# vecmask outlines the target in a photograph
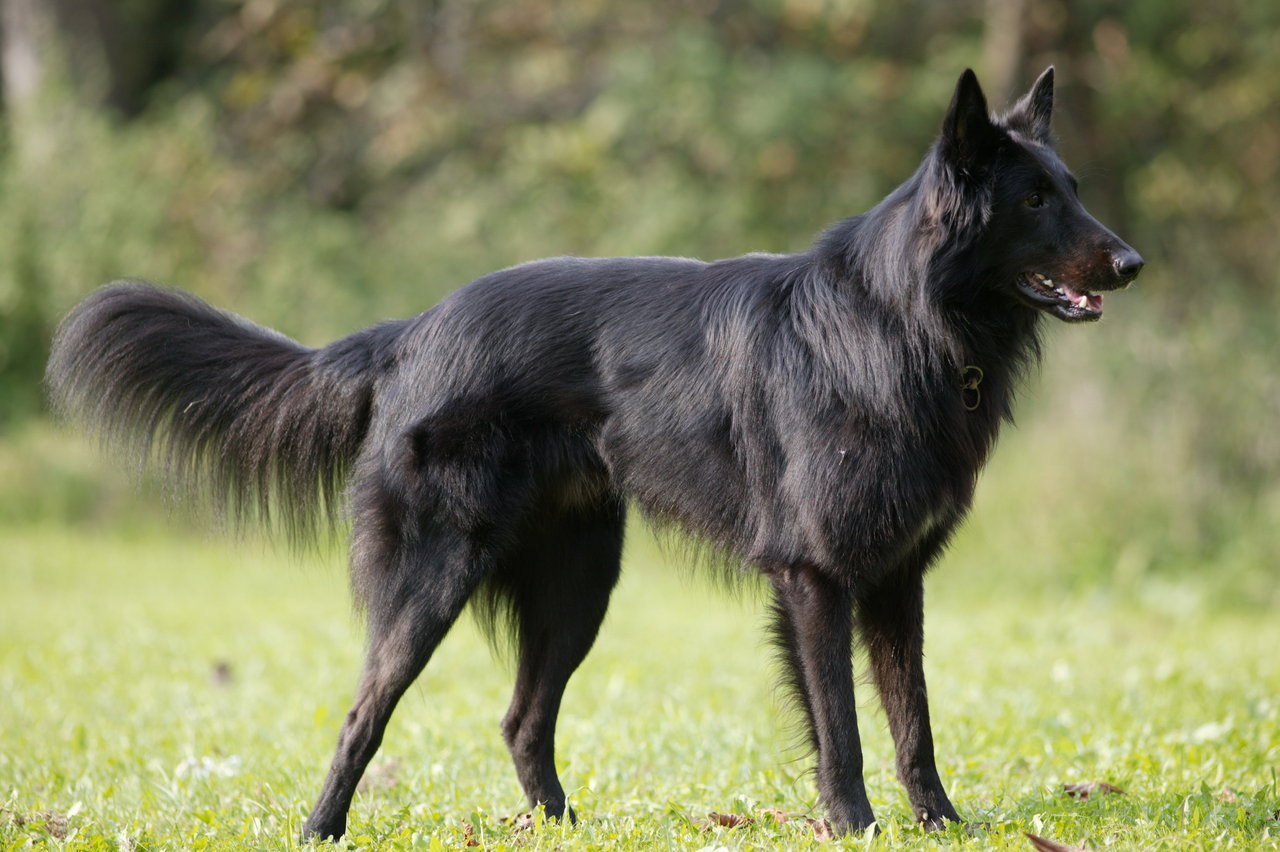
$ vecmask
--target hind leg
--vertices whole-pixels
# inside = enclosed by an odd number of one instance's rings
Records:
[[[511,704],[502,722],[502,732],[513,759],[517,775],[531,807],[542,805],[548,817],[561,818],[567,811],[566,797],[554,764],[556,722],[562,696],[569,679],[592,646],[607,609],[610,593],[618,578],[623,529],[624,507],[610,500],[592,508],[563,513],[553,520],[545,519],[522,541],[518,559],[498,575],[495,593],[503,595],[513,618],[519,654],[517,677]],[[576,817],[571,809],[567,810],[570,820]]]
[[[923,665],[923,565],[913,565],[889,577],[877,587],[863,593],[858,599],[858,623],[869,655],[873,678],[878,688],[895,744],[897,776],[905,788],[916,820],[930,830],[942,828],[946,821],[961,821],[944,789],[936,768]]]
[[[384,730],[400,697],[422,670],[487,569],[486,560],[478,556],[463,540],[452,544],[434,541],[429,554],[424,544],[403,548],[387,560],[388,569],[369,599],[369,647],[356,698],[342,726],[335,755],[321,793],[303,829],[303,839],[341,838],[346,829],[347,814],[358,782],[382,740]]]

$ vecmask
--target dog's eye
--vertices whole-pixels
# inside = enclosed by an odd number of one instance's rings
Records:
[[[1037,209],[1043,207],[1045,204],[1045,200],[1042,194],[1038,193],[1033,193],[1024,198],[1024,203],[1028,208]]]

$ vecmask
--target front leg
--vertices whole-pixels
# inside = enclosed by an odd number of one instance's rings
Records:
[[[862,754],[857,724],[851,661],[853,597],[849,589],[827,578],[810,566],[801,566],[769,574],[775,589],[776,637],[783,653],[789,677],[806,714],[811,741],[817,752],[817,779],[820,798],[833,827],[840,833],[864,830],[876,822],[864,788]]]
[[[923,665],[923,568],[910,566],[890,576],[878,586],[859,595],[857,603],[858,623],[869,654],[872,673],[880,694],[896,749],[896,766],[898,778],[905,788],[917,821],[930,830],[942,829],[947,821],[961,821],[944,790],[936,768]]]

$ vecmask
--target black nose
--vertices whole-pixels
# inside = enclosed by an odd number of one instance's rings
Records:
[[[1119,278],[1126,282],[1133,280],[1143,268],[1144,260],[1137,252],[1127,246],[1125,249],[1116,253],[1113,258],[1113,265],[1115,272]]]

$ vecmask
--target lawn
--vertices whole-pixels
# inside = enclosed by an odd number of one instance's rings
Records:
[[[807,755],[797,745],[795,717],[775,689],[772,654],[762,641],[763,599],[755,589],[726,594],[666,559],[643,527],[634,527],[622,586],[596,649],[569,687],[559,732],[561,774],[582,819],[576,827],[523,823],[521,796],[497,729],[510,685],[509,667],[464,620],[402,703],[352,812],[348,848],[454,849],[472,840],[487,849],[1030,848],[1024,831],[1091,849],[1280,849],[1280,623],[1273,607],[1221,594],[1213,575],[1070,584],[1029,567],[1023,582],[1010,564],[1042,562],[1047,554],[996,546],[1013,522],[988,499],[951,554],[929,579],[927,662],[940,767],[959,811],[988,829],[926,835],[914,826],[893,775],[890,739],[869,683],[861,687],[859,705],[871,796],[882,834],[821,842],[801,815],[780,823],[772,812],[819,816]],[[362,631],[348,604],[341,553],[296,557],[265,544],[145,519],[134,523],[11,521],[0,533],[0,849],[291,849],[318,788],[358,672]],[[1072,798],[1064,785],[1101,781],[1125,791]],[[711,826],[711,812],[752,818],[739,827]]]

